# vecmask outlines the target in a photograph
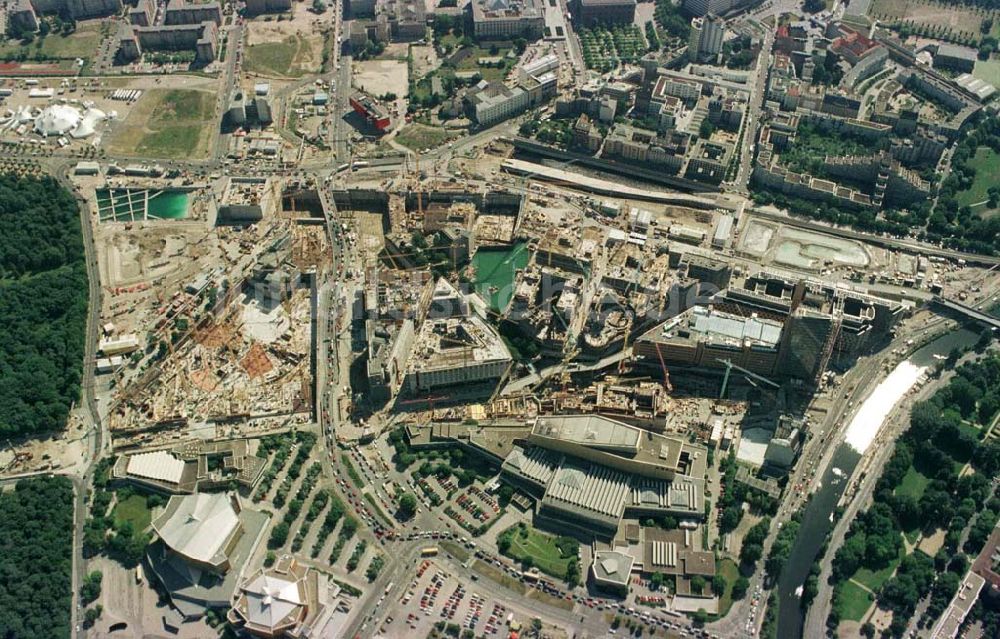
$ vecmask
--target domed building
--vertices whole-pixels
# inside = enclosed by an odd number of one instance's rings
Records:
[[[36,118],[34,124],[35,132],[45,137],[66,135],[78,127],[82,119],[80,111],[74,107],[63,104],[56,104],[46,107]]]

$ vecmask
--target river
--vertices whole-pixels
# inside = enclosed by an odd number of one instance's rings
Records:
[[[879,428],[892,408],[918,378],[922,370],[934,364],[936,355],[947,356],[954,347],[972,346],[978,338],[978,332],[966,329],[960,329],[942,336],[917,350],[905,360],[867,397],[848,427],[846,440],[839,445],[827,467],[823,472],[821,487],[807,503],[798,535],[778,581],[779,612],[777,637],[794,638],[802,636],[804,617],[796,591],[802,587],[819,550],[832,526],[830,519],[853,471],[861,458],[861,454],[873,440]]]

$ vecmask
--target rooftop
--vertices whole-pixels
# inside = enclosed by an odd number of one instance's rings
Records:
[[[753,316],[745,317],[715,310],[709,307],[696,306],[653,331],[650,336],[655,341],[685,340],[706,341],[735,345],[745,344],[772,347],[776,347],[780,341],[782,326],[780,322]]]
[[[641,431],[636,428],[598,415],[566,416],[551,415],[538,418],[531,433],[540,436],[569,442],[593,448],[635,453],[638,449]]]
[[[222,565],[227,561],[225,545],[239,525],[238,514],[229,495],[225,493],[172,496],[164,512],[151,525],[166,545],[175,552],[197,562],[214,565]]]
[[[635,560],[630,554],[616,550],[599,550],[594,553],[592,568],[595,579],[599,582],[625,587],[628,585]]]

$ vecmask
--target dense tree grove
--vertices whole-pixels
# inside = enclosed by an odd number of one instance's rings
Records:
[[[23,639],[53,639],[70,635],[73,504],[72,484],[66,477],[39,477],[19,481],[13,491],[0,493],[0,611],[0,637]]]
[[[0,438],[51,431],[64,427],[70,405],[79,398],[82,366],[88,290],[78,209],[72,195],[51,178],[34,179],[0,175]]]
[[[1000,511],[1000,497],[995,496],[991,480],[1000,470],[1000,443],[980,440],[985,427],[976,428],[970,424],[988,425],[998,412],[996,396],[1000,387],[1000,356],[994,355],[960,366],[952,380],[929,399],[912,407],[909,428],[899,440],[877,483],[872,506],[856,518],[832,563],[832,581],[837,584],[851,578],[859,568],[877,571],[893,565],[903,551],[903,531],[946,532],[943,548],[933,558],[917,549],[906,556],[876,594],[879,606],[895,612],[890,634],[900,637],[922,598],[929,600],[921,621],[927,624],[946,608],[970,562],[968,557],[978,554],[995,525]],[[911,468],[930,480],[918,497],[899,489]],[[958,477],[958,469],[969,463],[975,472]],[[833,609],[831,623],[839,621],[839,610]]]
[[[970,207],[959,205],[956,194],[969,189],[976,177],[977,171],[970,162],[979,147],[987,147],[996,152],[1000,152],[1000,122],[995,118],[987,117],[973,130],[966,134],[958,144],[952,158],[951,172],[940,186],[938,202],[934,212],[927,221],[927,239],[940,240],[953,247],[980,253],[996,253],[1000,248],[1000,217],[994,216],[984,218],[976,214]]]

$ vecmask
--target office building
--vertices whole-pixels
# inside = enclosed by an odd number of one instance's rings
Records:
[[[585,26],[600,25],[631,24],[635,18],[636,0],[576,0],[575,18],[578,23]]]
[[[245,3],[246,12],[250,15],[257,15],[269,13],[277,13],[291,11],[291,0],[247,0]]]
[[[446,280],[440,279],[435,286],[427,316],[422,323],[413,341],[412,351],[405,370],[403,386],[408,392],[425,392],[435,388],[495,381],[503,377],[512,363],[513,359],[506,345],[495,329],[470,308],[463,296]]]
[[[683,8],[692,15],[697,16],[704,16],[711,13],[714,14],[723,15],[729,12],[746,6],[753,3],[756,0],[683,0]]]
[[[703,17],[696,17],[692,19],[689,39],[688,52],[689,59],[693,61],[703,60],[708,61],[715,60],[722,51],[725,32],[725,21],[714,14],[710,13]]]
[[[977,50],[969,47],[947,43],[943,43],[938,46],[937,53],[933,59],[933,67],[963,73],[971,73],[975,66],[978,56]]]
[[[545,23],[541,0],[471,0],[474,37],[479,39],[494,40],[510,39],[521,37],[530,40],[540,38],[543,34]]]
[[[647,518],[667,515],[697,520],[704,516],[704,480],[694,476],[702,471],[694,464],[704,464],[703,449],[680,440],[647,431],[598,415],[546,415],[536,418],[527,437],[527,447],[516,446],[504,459],[501,472],[505,480],[539,499],[538,521],[558,530],[569,530],[584,536],[613,537],[623,517]]]

